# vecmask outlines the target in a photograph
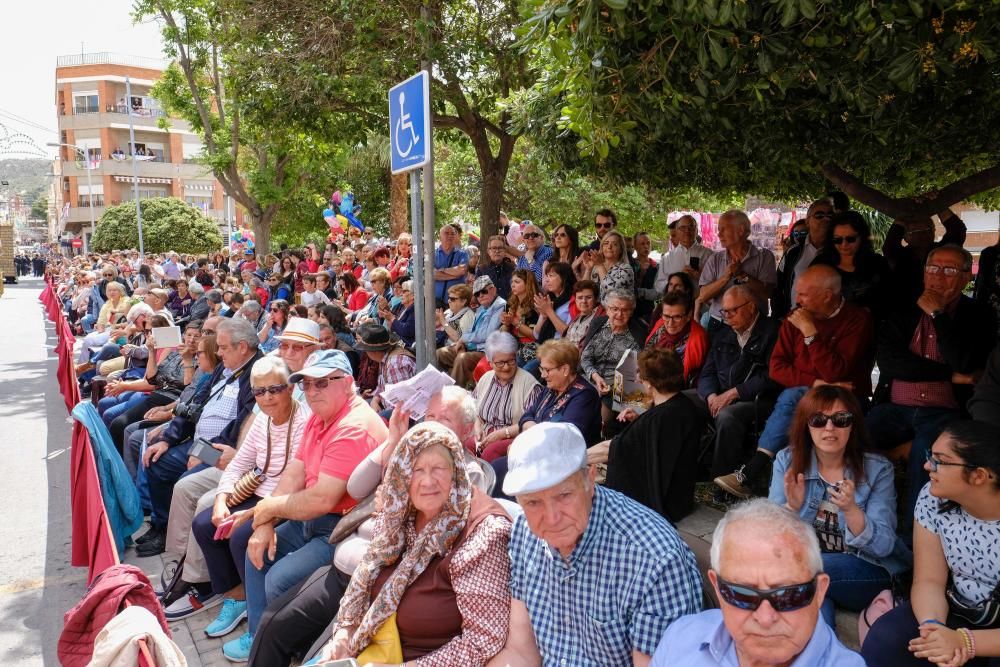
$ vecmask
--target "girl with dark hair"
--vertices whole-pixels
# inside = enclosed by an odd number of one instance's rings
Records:
[[[891,667],[928,664],[997,667],[1000,663],[1000,548],[1000,446],[1000,428],[983,422],[960,421],[949,424],[931,447],[925,467],[931,479],[920,492],[915,511],[913,543],[916,558],[910,600],[894,608],[876,621],[862,646],[862,655],[871,667]]]
[[[367,304],[369,297],[368,293],[360,287],[360,283],[356,276],[350,271],[345,270],[338,277],[343,305],[351,312],[358,311]]]
[[[529,269],[516,269],[511,279],[511,296],[507,303],[506,311],[501,314],[501,330],[511,333],[518,341],[520,345],[517,357],[518,367],[523,367],[526,362],[535,358],[537,347],[534,335],[534,328],[539,318],[534,306],[537,287],[534,272]]]
[[[571,266],[576,280],[583,279],[586,275],[581,263],[574,265],[581,252],[579,245],[579,232],[571,225],[561,224],[551,233],[551,241],[554,255],[547,262],[548,266],[554,263],[565,263]]]
[[[876,316],[885,312],[888,298],[893,292],[890,287],[891,271],[885,258],[875,252],[870,237],[871,233],[867,222],[857,211],[846,211],[835,215],[831,222],[824,248],[812,263],[830,265],[837,269],[842,281],[842,295],[846,300],[867,308]]]
[[[785,505],[815,527],[822,551],[824,570],[830,577],[830,586],[821,609],[823,617],[831,627],[835,627],[835,607],[841,607],[857,612],[865,609],[882,590],[889,588],[893,577],[910,569],[911,554],[896,534],[896,497],[892,464],[882,456],[867,452],[870,442],[861,405],[850,391],[834,385],[820,385],[806,393],[797,406],[790,431],[790,445],[778,453],[774,463],[769,495],[771,502]]]
[[[608,443],[606,487],[619,491],[652,509],[672,522],[680,520],[693,510],[700,438],[705,426],[705,417],[696,405],[682,393],[685,383],[682,360],[670,349],[645,348],[638,356],[639,379],[651,403],[650,407],[640,415],[630,408],[623,411],[617,419],[630,423]]]

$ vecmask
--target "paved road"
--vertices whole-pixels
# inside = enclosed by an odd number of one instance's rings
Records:
[[[28,279],[15,286],[7,285],[0,302],[0,458],[3,474],[0,488],[0,665],[7,667],[58,665],[55,652],[64,613],[82,597],[86,587],[86,570],[70,567],[69,468],[70,424],[56,381],[55,335],[38,300],[42,285],[41,279]]]

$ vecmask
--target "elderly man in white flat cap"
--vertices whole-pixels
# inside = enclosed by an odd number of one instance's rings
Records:
[[[505,494],[515,497],[525,514],[516,519],[510,541],[512,603],[508,639],[504,650],[489,664],[493,667],[537,665],[583,667],[603,665],[648,665],[659,641],[671,621],[701,609],[701,582],[694,555],[666,520],[628,497],[595,484],[595,470],[586,465],[586,445],[581,433],[573,424],[542,423],[516,437],[508,453],[509,471],[502,486]]]

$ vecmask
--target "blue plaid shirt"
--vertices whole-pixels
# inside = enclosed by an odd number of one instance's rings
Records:
[[[236,418],[239,408],[239,396],[240,386],[237,380],[229,381],[235,371],[224,367],[220,380],[210,389],[210,399],[205,403],[195,428],[194,439],[203,438],[210,440],[220,435],[227,425]]]
[[[694,555],[665,519],[638,503],[617,492],[597,486],[586,531],[568,559],[563,559],[560,554],[532,534],[523,515],[516,519],[509,543],[511,563],[510,585],[513,598],[526,604],[543,665],[581,667],[631,664],[633,649],[651,656],[669,624],[677,618],[700,610],[701,582]]]

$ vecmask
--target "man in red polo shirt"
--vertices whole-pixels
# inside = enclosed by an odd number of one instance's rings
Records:
[[[289,464],[273,494],[253,508],[254,532],[248,544],[245,580],[249,629],[246,634],[224,645],[223,652],[231,660],[247,660],[252,644],[253,634],[268,603],[303,580],[318,568],[331,562],[335,545],[329,544],[328,539],[338,520],[358,502],[346,492],[347,480],[359,463],[387,437],[388,430],[384,422],[356,392],[349,360],[340,350],[322,350],[311,354],[303,369],[290,377],[290,382],[300,384],[313,415],[307,423],[294,461]],[[285,520],[280,526],[274,527],[281,518]]]

